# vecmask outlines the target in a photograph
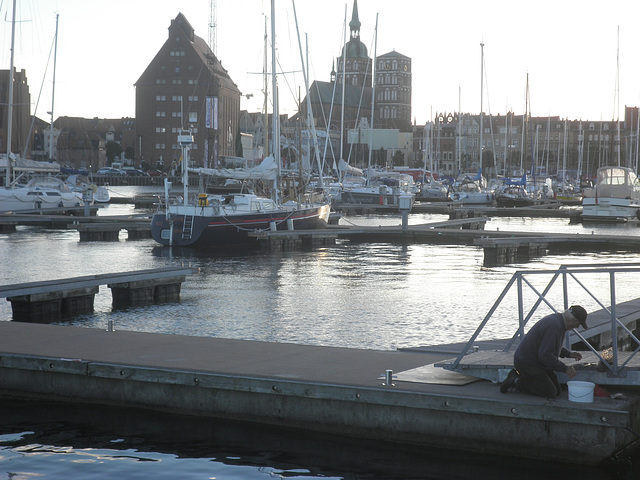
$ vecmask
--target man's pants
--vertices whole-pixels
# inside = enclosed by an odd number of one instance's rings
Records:
[[[520,376],[516,385],[516,390],[525,393],[537,396],[549,398],[556,398],[562,391],[555,372],[548,370],[519,363],[514,365]]]

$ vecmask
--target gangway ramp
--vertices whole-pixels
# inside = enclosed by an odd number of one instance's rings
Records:
[[[616,303],[616,279],[624,274],[627,281],[629,274],[636,277],[640,274],[640,263],[600,265],[564,265],[555,270],[520,271],[516,272],[470,339],[462,348],[456,357],[436,363],[437,367],[497,382],[502,382],[513,365],[513,354],[527,327],[549,312],[535,313],[543,303],[553,311],[562,311],[575,303],[573,299],[577,297],[587,297],[591,303],[600,306],[598,310],[591,309],[588,319],[588,329],[567,331],[565,345],[568,349],[581,350],[583,358],[577,362],[573,359],[560,359],[576,368],[578,375],[575,380],[590,381],[602,385],[640,386],[640,342],[635,334],[640,316],[640,299]],[[515,333],[509,340],[494,341],[493,348],[480,349],[478,337],[504,299],[511,288],[517,289],[517,312],[518,322]],[[604,276],[609,282],[609,299],[601,300],[586,283],[599,276]],[[549,283],[540,291],[529,281],[529,277],[537,275],[551,276]],[[523,289],[534,292],[536,299],[532,306],[525,312]],[[560,288],[562,293],[562,305],[553,305],[549,299]],[[566,383],[568,376],[559,373],[559,380]],[[611,355],[603,355],[606,350]]]

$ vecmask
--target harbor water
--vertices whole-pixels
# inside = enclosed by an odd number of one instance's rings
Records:
[[[128,241],[124,230],[118,242],[80,242],[77,231],[19,227],[16,232],[0,235],[1,280],[7,284],[172,266],[188,266],[200,269],[182,284],[181,302],[115,310],[108,287],[100,287],[93,314],[55,320],[51,323],[105,329],[111,319],[116,329],[174,334],[384,350],[468,341],[516,271],[554,269],[561,265],[635,262],[638,254],[613,252],[549,254],[526,263],[484,267],[482,249],[473,246],[336,242],[333,246],[284,252],[200,252],[159,247],[151,239]],[[321,436],[200,420],[167,418],[160,414],[38,403],[31,405],[3,401],[0,425],[0,479],[47,478],[178,478],[182,479],[263,478],[551,478],[564,467],[532,465],[527,471],[504,460],[438,452],[414,451]],[[570,225],[566,219],[494,218],[487,223],[486,230],[640,235],[636,225],[607,226]],[[509,293],[480,336],[489,339],[512,337],[517,327],[516,293]],[[344,217],[340,223],[372,226],[401,224],[400,215]],[[615,286],[618,303],[637,297],[637,279],[622,279]],[[588,278],[590,289],[607,302],[608,278]],[[108,205],[98,215],[145,213],[128,205]],[[571,290],[571,301],[595,309],[594,301],[584,291]],[[410,215],[410,225],[445,220],[445,215]],[[133,195],[149,189],[144,187],[111,187],[113,195]],[[12,321],[10,302],[0,302],[0,321]],[[549,296],[559,309],[563,301],[560,291]],[[583,478],[603,473],[584,468],[579,474]],[[538,280],[542,289],[548,278]]]

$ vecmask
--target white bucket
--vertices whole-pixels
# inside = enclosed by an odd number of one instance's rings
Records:
[[[593,401],[594,392],[595,384],[591,382],[577,381],[567,381],[568,389],[568,398],[570,401],[582,403],[592,403]]]

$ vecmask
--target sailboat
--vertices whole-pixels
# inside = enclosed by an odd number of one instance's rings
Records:
[[[594,188],[585,190],[582,203],[583,207],[582,221],[602,221],[625,222],[636,219],[640,219],[640,182],[633,168],[621,166],[619,105],[614,105],[614,115],[616,106],[618,111],[616,144],[617,158],[617,165],[603,166],[597,170],[597,180]],[[615,100],[619,103],[619,65],[618,63],[616,75],[616,91]],[[619,39],[618,42],[618,53],[617,57],[619,62]]]
[[[35,210],[69,208],[82,205],[82,194],[70,190],[61,179],[51,176],[51,174],[60,172],[60,165],[53,162],[41,162],[22,158],[12,152],[13,97],[15,24],[16,0],[13,0],[11,47],[8,101],[7,148],[6,156],[0,159],[0,170],[5,169],[5,188],[0,189],[0,212],[27,212]],[[32,178],[25,184],[18,183],[25,180],[26,175],[41,174]],[[56,21],[56,39],[57,37],[57,19]]]
[[[272,41],[272,71],[274,107],[272,127],[274,146],[272,153],[257,166],[250,169],[234,169],[202,172],[203,169],[189,169],[189,156],[194,140],[191,130],[182,130],[178,136],[178,142],[181,148],[182,181],[184,190],[182,202],[169,204],[169,190],[171,185],[165,178],[165,211],[156,213],[152,218],[151,233],[154,240],[164,246],[203,248],[244,248],[258,246],[257,239],[249,234],[262,231],[319,229],[327,227],[331,206],[326,202],[315,203],[290,201],[282,203],[279,190],[281,175],[279,158],[280,152],[276,71],[275,41]],[[246,193],[235,193],[227,195],[211,195],[201,192],[194,201],[189,202],[189,171],[212,174],[229,178],[267,182],[272,182],[273,198]],[[275,38],[275,5],[271,0],[271,21],[272,37]]]
[[[487,187],[486,180],[482,174],[484,142],[483,141],[483,109],[484,77],[484,43],[480,43],[481,49],[481,68],[480,117],[479,134],[480,132],[479,159],[480,168],[478,172],[474,177],[472,174],[464,173],[460,174],[455,180],[453,186],[454,191],[450,196],[453,203],[458,204],[492,204],[494,200],[493,193]]]

